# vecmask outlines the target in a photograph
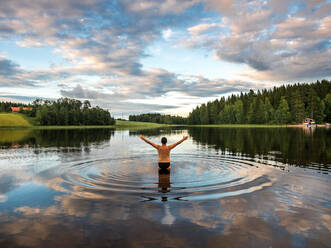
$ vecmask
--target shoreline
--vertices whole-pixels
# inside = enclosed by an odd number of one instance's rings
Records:
[[[185,124],[165,124],[148,122],[144,122],[123,120],[116,120],[115,125],[72,125],[60,126],[56,125],[44,126],[38,126],[34,118],[28,117],[21,114],[13,114],[1,113],[2,121],[0,118],[0,129],[38,129],[42,130],[61,129],[134,129],[138,130],[168,127],[204,127],[227,128],[307,128],[305,124],[252,124],[203,124],[199,125]],[[312,125],[312,128],[318,127],[319,128],[326,127],[325,123],[323,124]]]
[[[257,124],[219,124],[197,125],[189,125],[181,124],[183,125],[171,124],[163,124],[143,122],[135,123],[130,122],[125,125],[120,124],[110,125],[96,125],[80,126],[76,125],[68,126],[36,126],[32,125],[28,126],[0,126],[0,129],[37,129],[41,130],[62,129],[149,129],[153,128],[172,127],[204,127],[227,128],[307,128],[306,125],[298,124],[279,125],[277,124],[273,125]],[[320,128],[326,128],[325,124],[319,124],[311,127],[313,128],[317,127]]]
[[[202,125],[184,125],[182,126],[195,127],[207,127],[234,128],[306,128],[306,125],[302,124],[287,124],[283,125],[279,124],[206,124]],[[315,126],[312,128],[317,127],[321,128],[325,127],[325,124],[319,124]]]

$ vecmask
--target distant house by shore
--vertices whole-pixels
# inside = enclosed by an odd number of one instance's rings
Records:
[[[309,118],[305,118],[303,121],[303,124],[315,124],[315,123],[314,119]]]
[[[32,111],[32,108],[30,107],[31,108],[25,107],[20,108],[22,107],[11,107],[11,111],[14,112],[18,112],[22,109],[24,111]]]

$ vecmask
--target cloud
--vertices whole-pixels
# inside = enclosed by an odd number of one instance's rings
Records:
[[[188,32],[193,35],[201,35],[201,34],[216,30],[220,27],[220,24],[218,23],[202,23],[188,28]]]
[[[3,2],[0,11],[0,39],[10,40],[23,47],[46,46],[62,57],[65,62],[61,64],[54,64],[47,69],[29,70],[6,58],[0,56],[0,87],[45,87],[57,87],[59,95],[67,97],[86,98],[104,106],[114,106],[112,109],[129,111],[125,102],[130,99],[148,100],[163,97],[170,93],[180,93],[194,97],[217,97],[221,95],[270,85],[256,81],[295,80],[322,77],[330,77],[330,41],[331,19],[329,15],[330,5],[324,1],[279,1],[193,0],[115,1],[96,0],[46,1],[11,0]],[[216,59],[236,64],[245,64],[250,70],[233,75],[231,80],[213,79],[202,76],[177,74],[160,68],[145,69],[141,60],[147,56],[145,49],[158,42],[169,42],[178,48],[203,49],[213,53]],[[144,102],[143,109],[153,111],[164,110],[163,105],[153,106]],[[86,80],[85,76],[93,76],[98,79]],[[174,108],[177,106],[169,103],[167,108]],[[22,98],[36,94],[32,92]],[[137,109],[133,104],[132,108]]]
[[[232,15],[235,11],[234,6],[235,0],[205,0],[206,4],[207,4],[207,8],[214,10],[215,8],[223,15]]]
[[[232,23],[231,30],[233,34],[243,34],[249,32],[254,32],[262,30],[270,25],[271,17],[270,19],[271,11],[269,10],[260,10],[253,13],[249,12],[246,13],[239,18],[235,18]]]
[[[157,112],[161,111],[165,109],[173,109],[179,106],[168,104],[161,104],[141,103],[133,101],[128,101],[128,94],[125,95],[117,93],[103,93],[98,90],[93,90],[84,88],[78,83],[74,88],[66,90],[60,90],[61,95],[64,97],[83,99],[89,99],[95,105],[97,105],[107,109],[110,109],[113,114],[120,116],[124,113],[126,116],[130,114],[138,113],[151,112]],[[132,94],[131,97],[137,97],[139,94]]]
[[[33,87],[35,86],[35,82],[34,82],[28,78],[25,77],[26,73],[19,65],[10,60],[5,58],[6,57],[0,57],[0,87],[14,87],[12,86],[18,87],[16,86],[25,87]]]
[[[167,29],[163,31],[162,30],[162,35],[165,40],[169,40],[173,34],[173,31],[171,29]]]
[[[0,75],[5,76],[12,76],[16,74],[19,74],[20,72],[19,66],[11,61],[5,58],[1,57],[0,58]]]
[[[61,95],[65,97],[73,98],[86,99],[105,99],[103,100],[110,99],[115,100],[121,97],[121,96],[115,93],[111,94],[102,93],[102,92],[94,90],[85,89],[79,84],[77,84],[76,87],[70,90],[60,90]]]
[[[104,79],[95,84],[95,89],[86,88],[79,84],[72,88],[67,87],[60,90],[61,96],[82,99],[87,99],[91,100],[92,104],[100,106],[104,108],[110,109],[113,115],[123,114],[127,115],[136,113],[151,112],[161,112],[176,111],[185,114],[182,110],[189,111],[196,105],[206,101],[201,99],[201,97],[211,100],[224,94],[237,93],[251,89],[260,89],[273,86],[272,84],[246,81],[235,80],[215,79],[211,80],[201,76],[175,74],[161,69],[154,68],[143,75],[130,78],[114,80],[110,84],[114,85],[110,89],[106,87],[110,82]]]
[[[159,0],[154,1],[138,0],[133,2],[129,0],[123,0],[123,4],[128,11],[136,13],[146,13],[149,15],[159,15],[178,14],[193,6],[197,3],[201,1],[197,0],[165,0],[167,1]]]
[[[19,38],[16,43],[21,46],[56,46],[55,50],[67,60],[74,64],[73,68],[68,66],[68,70],[85,71],[99,75],[119,76],[140,75],[142,66],[139,61],[141,57],[145,56],[144,49],[162,34],[160,30],[167,30],[166,37],[170,38],[169,27],[174,24],[181,23],[187,19],[187,15],[181,15],[182,12],[195,5],[198,1],[185,0],[181,1],[172,0],[162,1],[128,1],[124,0],[119,2],[79,0],[67,1],[62,0],[52,3],[45,3],[37,0],[32,3],[13,0],[3,4],[0,13],[1,21],[0,38],[14,37]],[[26,8],[21,8],[22,4]]]
[[[39,95],[33,96],[29,96],[11,95],[1,95],[0,93],[0,100],[3,101],[20,102],[31,102],[37,99],[52,100],[56,100],[53,98],[46,98],[38,96]]]
[[[324,7],[329,10],[330,6],[322,1],[317,1],[298,7],[294,1],[285,4],[278,1],[243,1],[239,2],[235,1],[208,1],[207,8],[217,7],[224,16],[219,23],[200,23],[187,29],[188,35],[181,41],[182,45],[191,48],[205,48],[215,53],[218,59],[233,63],[245,64],[252,68],[251,72],[241,74],[253,80],[288,80],[311,79],[331,76],[330,46],[331,18],[323,11]],[[213,32],[214,27],[219,27],[218,33]],[[231,11],[235,6],[239,7],[235,12]]]

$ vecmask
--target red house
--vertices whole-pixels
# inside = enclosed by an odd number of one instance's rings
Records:
[[[19,112],[21,108],[22,107],[11,107],[11,111],[14,112]],[[32,111],[32,110],[31,106],[30,108],[26,107],[23,107],[22,110],[28,111]]]

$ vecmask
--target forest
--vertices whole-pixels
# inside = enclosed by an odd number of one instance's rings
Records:
[[[331,81],[325,80],[309,84],[309,83],[285,85],[267,90],[267,89],[255,92],[251,90],[247,93],[234,94],[227,98],[223,97],[196,107],[189,115],[187,119],[187,124],[286,124],[293,123],[291,124],[302,123],[305,117],[314,119],[316,123],[331,122]]]
[[[83,102],[75,99],[65,98],[61,98],[55,101],[37,99],[30,104],[22,104],[7,102],[0,102],[0,112],[12,112],[10,107],[14,106],[21,107],[19,112],[31,117],[35,117],[38,125],[107,125],[115,125],[115,119],[111,117],[110,112],[99,107],[91,107],[90,101],[86,100]],[[31,108],[33,110],[23,110],[23,107]]]
[[[135,115],[130,115],[129,118],[130,121],[152,122],[156,123],[165,124],[186,124],[186,118],[179,116],[166,115],[162,115],[158,113],[149,113],[145,114]]]

